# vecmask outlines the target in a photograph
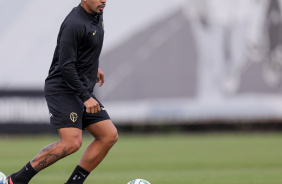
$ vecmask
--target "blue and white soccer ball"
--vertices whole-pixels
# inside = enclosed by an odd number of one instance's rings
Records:
[[[5,183],[6,177],[4,173],[0,172],[0,184],[4,184]]]
[[[149,184],[151,183],[143,179],[135,179],[127,183],[130,184]]]

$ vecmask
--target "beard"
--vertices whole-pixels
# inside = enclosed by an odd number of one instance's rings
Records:
[[[102,8],[103,8],[107,5],[104,3],[103,3],[97,7],[97,9]],[[101,15],[103,14],[103,10],[99,10],[101,11],[97,12],[100,16]]]

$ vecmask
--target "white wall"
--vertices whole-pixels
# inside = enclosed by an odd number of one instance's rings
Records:
[[[56,40],[59,28],[66,15],[71,11],[71,9],[79,4],[80,0],[40,0],[10,1],[0,0],[0,7],[0,61],[1,65],[0,70],[0,89],[43,89],[44,81],[46,77],[52,60],[53,52],[55,48]],[[108,51],[116,46],[121,42],[125,40],[136,32],[162,17],[163,14],[170,12],[180,5],[181,0],[171,1],[156,0],[152,1],[146,0],[139,1],[125,0],[118,1],[108,1],[105,11],[104,18],[106,33],[103,53]]]

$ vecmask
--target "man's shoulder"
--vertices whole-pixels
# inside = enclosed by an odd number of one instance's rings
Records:
[[[79,7],[75,7],[67,16],[64,21],[63,24],[71,26],[81,26],[85,25],[86,20],[84,16]]]
[[[64,26],[67,27],[78,28],[85,25],[85,23],[78,18],[76,17],[68,17],[68,19],[67,17],[63,23]]]
[[[85,21],[84,21],[82,16],[78,14],[69,14],[64,21],[62,25],[63,28],[69,30],[83,31],[85,28],[85,23],[86,25]]]

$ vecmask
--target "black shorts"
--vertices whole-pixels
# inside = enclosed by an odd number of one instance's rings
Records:
[[[57,129],[69,127],[73,127],[78,128],[83,130],[83,129],[92,124],[105,120],[110,119],[110,118],[106,110],[104,110],[104,106],[100,103],[94,95],[90,95],[99,103],[101,110],[99,113],[92,114],[86,112],[86,109],[83,103],[79,97],[75,95],[67,94],[54,94],[56,95],[51,95],[45,96],[47,103],[49,111],[50,117],[50,121],[52,128]]]

